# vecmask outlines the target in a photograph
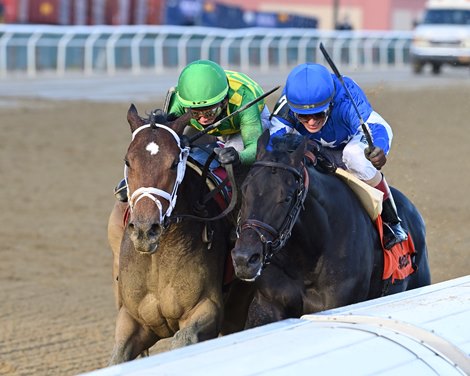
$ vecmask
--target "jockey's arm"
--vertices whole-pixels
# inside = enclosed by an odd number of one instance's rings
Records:
[[[239,151],[240,161],[241,159],[242,164],[252,164],[255,160],[256,157],[257,143],[258,138],[260,137],[263,131],[261,120],[260,112],[257,106],[253,106],[240,113],[240,131],[244,146],[243,150]]]
[[[386,155],[389,153],[393,136],[393,132],[390,126],[379,114],[372,110],[368,116],[363,118],[370,133],[374,146],[382,149]],[[361,124],[356,112],[354,110],[354,113],[350,112],[350,122],[355,129],[355,131],[364,134]]]
[[[353,80],[349,79],[348,82],[349,89],[354,99],[362,118],[365,122],[367,127],[370,131],[371,136],[375,147],[381,148],[387,156],[390,149],[393,133],[390,126],[378,113],[374,111],[364,92],[362,90]],[[352,134],[357,132],[364,134],[360,120],[354,107],[349,100],[340,103],[341,107],[346,107],[348,108],[340,111],[345,115],[344,119],[349,125]]]

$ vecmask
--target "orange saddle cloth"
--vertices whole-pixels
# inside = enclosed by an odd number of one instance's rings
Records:
[[[397,280],[403,280],[415,271],[415,267],[413,266],[412,257],[415,252],[415,247],[411,236],[408,232],[408,239],[395,245],[390,250],[383,248],[383,222],[381,216],[378,216],[375,222],[381,241],[382,247],[384,254],[384,264],[383,279],[385,280],[391,278],[393,284]]]

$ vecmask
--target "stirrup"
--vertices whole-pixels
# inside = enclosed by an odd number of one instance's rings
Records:
[[[399,222],[394,224],[384,223],[383,224],[383,244],[385,249],[391,249],[395,245],[399,243],[408,239],[408,236],[404,230]]]
[[[128,196],[127,185],[125,179],[122,179],[114,189],[114,194],[117,200],[121,201],[122,202],[127,202],[128,200]]]

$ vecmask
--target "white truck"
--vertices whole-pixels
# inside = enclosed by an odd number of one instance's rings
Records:
[[[410,54],[413,70],[417,74],[422,73],[423,68],[426,64],[430,64],[432,73],[439,74],[443,64],[449,64],[453,66],[470,66],[470,0],[431,0],[427,2],[422,21],[418,23],[414,31],[414,35],[410,50]]]

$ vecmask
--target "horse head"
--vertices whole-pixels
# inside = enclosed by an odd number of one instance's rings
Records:
[[[305,197],[306,190],[303,163],[306,140],[298,137],[287,137],[270,139],[269,131],[265,131],[259,139],[256,159],[242,187],[242,203],[237,230],[239,236],[232,251],[232,258],[237,277],[244,280],[252,281],[260,275],[264,266],[269,263],[273,254],[282,248],[289,237]]]
[[[137,251],[150,254],[157,250],[160,237],[176,204],[176,199],[178,187],[184,176],[189,148],[184,145],[179,135],[189,119],[185,116],[181,117],[173,122],[168,122],[165,115],[160,111],[154,112],[151,117],[151,121],[142,118],[138,115],[136,107],[132,104],[128,111],[127,117],[132,133],[132,140],[128,148],[125,158],[125,176],[128,186],[129,218],[126,230]]]

